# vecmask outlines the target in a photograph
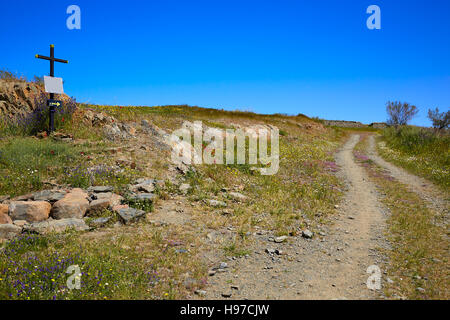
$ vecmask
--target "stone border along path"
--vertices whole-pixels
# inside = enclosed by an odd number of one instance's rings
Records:
[[[300,237],[289,237],[288,242],[282,243],[269,242],[268,235],[256,234],[251,255],[228,262],[226,267],[218,267],[216,271],[210,271],[209,284],[202,296],[208,299],[230,298],[235,299],[373,299],[381,297],[382,292],[369,290],[366,283],[370,274],[366,273],[368,266],[377,265],[382,269],[384,257],[377,253],[376,248],[389,246],[384,237],[386,210],[377,199],[377,192],[374,185],[369,181],[363,168],[355,163],[352,152],[359,139],[359,135],[353,135],[336,155],[336,160],[341,169],[339,175],[348,183],[348,190],[342,205],[338,210],[334,224],[329,226],[322,226],[323,230],[311,240]]]

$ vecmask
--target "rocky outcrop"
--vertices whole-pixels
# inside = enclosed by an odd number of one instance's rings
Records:
[[[113,117],[101,112],[97,113],[90,109],[89,109],[84,112],[83,121],[87,124],[96,127],[101,127],[106,138],[111,141],[120,140],[124,140],[131,139],[136,137],[136,130],[135,126],[127,123],[119,122]]]
[[[39,100],[38,97],[45,94],[43,86],[36,83],[17,80],[10,80],[0,79],[0,117],[12,117],[29,113],[33,111],[37,107],[35,103]],[[66,95],[61,95],[57,98],[64,101],[71,99]]]

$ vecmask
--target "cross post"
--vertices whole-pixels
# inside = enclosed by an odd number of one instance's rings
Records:
[[[52,43],[50,46],[50,57],[39,55],[37,53],[36,58],[50,61],[50,72],[49,76],[54,78],[54,62],[66,63],[67,65],[68,61],[68,60],[59,59],[54,57],[54,46]],[[53,132],[55,128],[54,127],[54,117],[55,109],[54,105],[50,105],[49,114],[49,134]],[[54,93],[50,93],[50,99],[53,100],[54,98]]]

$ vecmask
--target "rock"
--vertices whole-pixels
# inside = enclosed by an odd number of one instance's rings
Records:
[[[184,183],[179,186],[179,188],[180,192],[184,195],[186,195],[190,189],[191,188],[190,184]]]
[[[207,200],[207,202],[210,206],[215,207],[225,207],[228,205],[225,202],[217,200],[215,200],[209,199],[211,200]]]
[[[146,184],[156,184],[157,180],[153,179],[145,178],[140,178],[135,181],[135,185]]]
[[[73,135],[69,134],[67,134],[60,132],[53,132],[51,135],[51,136],[54,140],[59,141],[68,142],[73,140]]]
[[[108,199],[97,199],[99,200],[94,200],[90,203],[89,208],[89,212],[96,212],[108,209],[110,206],[110,200]]]
[[[10,199],[10,196],[8,195],[0,195],[0,203],[4,202],[5,201]]]
[[[104,193],[111,192],[113,191],[113,187],[111,186],[92,186],[88,188],[88,192],[97,193]]]
[[[219,269],[223,269],[228,268],[228,266],[226,262],[221,262],[219,266]]]
[[[111,219],[111,217],[101,217],[103,218],[98,218],[93,220],[89,222],[89,225],[95,227],[100,227],[106,225]]]
[[[42,190],[44,191],[40,191],[33,194],[33,199],[36,201],[45,201],[52,202],[52,203],[62,199],[66,194],[66,192],[62,190],[61,191],[51,190]]]
[[[248,199],[247,196],[244,195],[238,192],[229,192],[228,195],[235,201],[239,202],[243,202],[247,200]]]
[[[111,208],[117,205],[120,205],[124,199],[122,196],[115,194],[111,194],[113,195],[109,198],[110,204],[110,206]]]
[[[8,214],[9,210],[9,206],[8,205],[0,204],[0,224],[11,224],[13,223],[11,218],[10,218]]]
[[[135,136],[136,132],[136,129],[132,126],[126,123],[122,123],[120,126],[122,130],[126,132],[128,135],[128,137],[127,138]]]
[[[274,238],[274,242],[279,243],[281,243],[287,240],[288,237],[286,236],[282,236]]]
[[[3,214],[8,215],[9,213],[9,205],[5,204],[0,204],[0,215]]]
[[[140,194],[133,195],[129,198],[132,200],[139,201],[149,202],[153,202],[155,200],[156,196],[155,194],[149,193],[142,193]]]
[[[4,239],[11,240],[22,232],[22,228],[13,224],[0,224],[0,239]]]
[[[29,223],[25,220],[16,220],[12,223],[15,225],[22,228],[23,227]]]
[[[83,116],[84,120],[89,124],[92,125],[94,120],[94,113],[90,110],[86,110]]]
[[[36,222],[45,220],[49,218],[51,208],[51,204],[45,201],[12,201],[9,206],[9,214],[12,220],[25,220],[28,222]]]
[[[89,229],[84,220],[83,219],[69,218],[67,219],[54,220],[50,220],[39,222],[37,222],[24,226],[24,231],[27,232],[42,234],[46,234],[52,232],[57,232],[57,233],[66,231],[70,229],[73,229],[77,231],[85,231]]]
[[[30,193],[30,194],[23,195],[12,198],[11,201],[28,201],[33,199],[33,194]]]
[[[231,289],[235,290],[239,290],[239,286],[237,285],[231,285]]]
[[[196,290],[193,292],[197,295],[202,296],[202,297],[206,295],[207,292],[204,290]]]
[[[151,184],[139,184],[134,186],[137,190],[143,192],[147,193],[151,193],[155,191],[155,187],[153,183]]]
[[[144,119],[144,120],[141,121],[141,126],[145,128],[150,128],[152,127],[149,121]]]
[[[64,198],[56,202],[53,206],[51,213],[54,219],[64,219],[71,218],[82,219],[86,213],[89,208],[89,204],[88,197],[87,193],[80,189],[73,189],[72,191],[64,196]]]
[[[221,293],[222,297],[226,298],[230,298],[232,296],[232,292],[230,291],[226,291]]]
[[[425,289],[421,287],[418,287],[415,289],[421,293],[425,293],[426,290]]]
[[[90,195],[90,198],[93,200],[108,199],[112,197],[113,193],[111,192],[104,192],[102,193],[94,193]]]
[[[117,213],[124,224],[129,224],[145,216],[145,211],[128,207],[130,208],[123,208],[118,210]]]
[[[265,252],[272,255],[275,254],[275,250],[273,249],[267,248],[266,247]]]
[[[309,239],[311,239],[313,236],[313,232],[309,231],[311,230],[305,229],[307,230],[302,231],[302,237]]]
[[[125,209],[129,208],[129,206],[125,204],[121,205],[117,205],[112,207],[112,211],[116,213],[119,213],[117,212],[121,209]]]
[[[115,123],[111,125],[108,124],[103,126],[103,132],[107,139],[113,141],[122,137],[122,133],[119,127]]]
[[[92,206],[92,202],[96,200],[104,200],[108,202],[108,208],[111,208],[117,205],[120,205],[123,199],[125,199],[121,196],[110,192],[106,192],[104,193],[98,193],[94,194],[91,196],[94,200],[93,201],[92,200],[90,205]],[[97,204],[99,203],[94,203],[94,205]]]
[[[208,276],[214,276],[216,273],[216,271],[212,270],[211,269],[208,273]]]

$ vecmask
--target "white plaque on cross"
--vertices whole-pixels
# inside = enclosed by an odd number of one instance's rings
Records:
[[[44,78],[45,92],[50,93],[59,94],[63,94],[63,79],[61,78],[56,77],[44,76]]]

